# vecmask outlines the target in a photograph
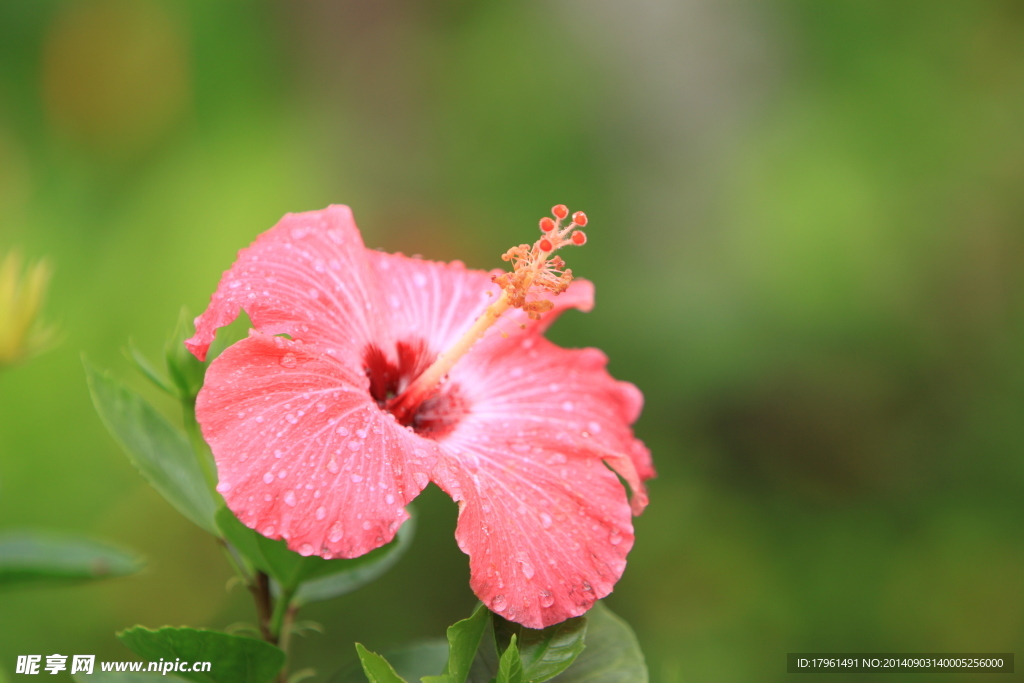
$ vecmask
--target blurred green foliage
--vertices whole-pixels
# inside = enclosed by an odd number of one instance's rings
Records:
[[[1024,638],[1024,458],[1024,6],[1016,2],[657,0],[539,3],[132,0],[0,1],[0,253],[16,248],[55,267],[45,314],[65,335],[57,349],[0,374],[0,529],[32,526],[87,533],[142,551],[150,560],[144,574],[92,586],[0,594],[0,668],[11,672],[17,654],[61,652],[127,658],[112,632],[139,623],[219,628],[252,617],[244,593],[224,589],[229,573],[214,543],[147,488],[107,434],[90,404],[79,353],[131,377],[123,352],[131,337],[150,358],[158,355],[182,305],[199,312],[235,253],[284,214],[342,202],[353,206],[368,245],[492,268],[506,247],[533,238],[536,220],[558,201],[590,214],[589,244],[571,255],[571,268],[598,285],[595,311],[569,314],[550,333],[562,345],[595,345],[608,352],[612,374],[640,385],[648,401],[636,431],[652,448],[659,471],[626,574],[608,603],[636,629],[657,682],[782,680],[786,651],[1014,651]],[[374,586],[307,610],[326,630],[295,643],[298,661],[326,676],[355,659],[355,639],[377,652],[412,638],[435,636],[471,608],[467,562],[452,539],[456,507],[434,488],[420,502],[420,531],[406,559]],[[136,386],[173,415],[178,408],[137,376]]]

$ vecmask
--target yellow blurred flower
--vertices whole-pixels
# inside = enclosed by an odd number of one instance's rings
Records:
[[[49,262],[43,260],[28,264],[23,273],[21,253],[13,249],[0,264],[0,369],[36,355],[50,348],[56,340],[56,328],[43,322],[39,316],[52,272]]]

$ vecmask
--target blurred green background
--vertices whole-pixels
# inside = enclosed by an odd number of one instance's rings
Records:
[[[350,203],[369,245],[492,269],[506,247],[534,238],[537,219],[558,201],[590,214],[589,245],[568,255],[573,271],[597,283],[597,306],[591,314],[568,313],[550,333],[561,344],[605,349],[613,375],[637,383],[648,399],[636,433],[650,445],[659,471],[626,573],[607,602],[635,626],[656,682],[784,680],[787,651],[1024,652],[1024,83],[1024,4],[1017,2],[757,2],[752,0],[348,1],[1,0],[0,5],[0,252],[15,246],[56,266],[46,315],[64,330],[59,348],[0,375],[0,528],[33,527],[78,531],[137,549],[150,559],[145,574],[86,586],[0,594],[0,668],[12,675],[16,654],[95,653],[102,659],[131,659],[111,632],[135,624],[222,627],[253,617],[245,590],[224,588],[230,573],[213,542],[147,488],[106,433],[90,405],[79,354],[147,389],[121,354],[130,337],[156,357],[183,304],[198,313],[237,251],[286,212]],[[420,500],[420,534],[400,566],[369,589],[304,611],[325,630],[296,642],[296,668],[316,666],[320,681],[354,658],[353,640],[379,650],[411,638],[433,637],[472,608],[467,562],[453,541],[456,507],[433,486]],[[962,673],[929,680],[975,680]]]

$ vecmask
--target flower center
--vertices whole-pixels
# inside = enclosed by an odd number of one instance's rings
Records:
[[[369,345],[364,352],[364,368],[369,381],[369,392],[381,409],[389,410],[388,403],[401,393],[411,381],[430,365],[431,356],[423,339],[410,342],[399,342],[396,346],[396,361],[392,360],[379,346]],[[400,423],[411,428],[418,434],[427,438],[437,439],[451,431],[466,412],[465,402],[457,385],[449,385],[443,390],[423,401],[415,410],[402,415],[396,415]]]
[[[572,280],[572,272],[554,252],[570,244],[580,246],[586,243],[586,235],[578,229],[587,225],[587,216],[581,211],[574,212],[570,223],[563,228],[562,223],[570,214],[566,205],[556,205],[552,210],[553,218],[543,217],[539,224],[542,235],[532,246],[525,244],[511,248],[501,258],[512,264],[512,271],[493,277],[502,290],[500,297],[484,311],[452,347],[442,353],[406,387],[399,389],[396,396],[385,399],[387,408],[404,424],[411,424],[420,408],[438,396],[438,386],[450,370],[509,308],[521,308],[533,320],[539,319],[541,314],[552,309],[554,304],[549,300],[537,298],[527,301],[527,295],[532,291],[544,290],[556,296],[567,289]]]

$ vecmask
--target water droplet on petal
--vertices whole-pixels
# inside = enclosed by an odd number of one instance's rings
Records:
[[[519,559],[521,570],[525,578],[528,580],[532,579],[535,573],[535,570],[532,564],[528,561],[524,559]]]
[[[550,529],[553,523],[553,521],[550,515],[546,513],[541,513],[540,517],[544,529]]]
[[[279,362],[282,367],[289,368],[294,368],[297,364],[297,360],[296,356],[292,353],[286,353],[281,357]]]
[[[364,521],[363,520],[362,527],[363,529],[369,531],[372,527],[372,523],[368,520]]]
[[[269,484],[273,483],[274,479],[274,474],[271,472],[266,472],[263,476],[264,483]]]
[[[218,483],[216,487],[216,491],[220,493],[226,493],[231,490],[231,485],[228,483],[223,481]]]
[[[507,607],[507,601],[504,595],[497,595],[494,599],[490,606],[493,611],[499,613],[504,611]]]
[[[394,503],[395,499],[394,495],[389,493],[385,496],[386,503],[390,505]]]
[[[540,603],[542,607],[547,608],[552,606],[554,602],[554,598],[550,591],[546,590],[543,590],[539,592]]]
[[[621,534],[617,531],[613,531],[609,537],[609,542],[613,545],[618,545],[622,543],[623,538]]]
[[[343,527],[340,521],[336,521],[331,527],[328,533],[328,540],[333,543],[337,542],[343,537],[344,533]]]
[[[337,474],[341,468],[332,456],[332,459],[328,462],[327,467],[328,471],[333,474]]]
[[[318,521],[322,520],[326,517],[327,511],[323,505],[317,508],[315,513],[315,517]]]
[[[285,494],[284,501],[287,505],[291,507],[295,507],[297,503],[296,496],[293,490],[288,490]]]
[[[309,543],[304,543],[299,546],[298,553],[303,556],[311,556],[314,552],[314,546]]]
[[[350,478],[353,483],[359,483],[363,481],[363,477],[360,475],[356,474],[352,474]]]
[[[426,487],[429,482],[429,478],[428,475],[422,472],[414,472],[412,475],[414,482],[415,480],[416,485],[422,488]]]
[[[337,428],[336,433],[344,437],[349,435],[349,429],[343,425]]]

